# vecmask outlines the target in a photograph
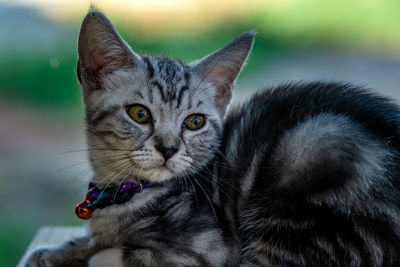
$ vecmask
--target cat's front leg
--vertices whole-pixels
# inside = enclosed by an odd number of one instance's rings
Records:
[[[90,267],[107,267],[111,266],[116,267],[122,267],[124,266],[123,253],[122,249],[116,248],[108,248],[110,249],[105,249],[100,251],[90,258],[88,265]]]
[[[88,260],[98,251],[94,247],[90,245],[90,237],[83,237],[68,242],[62,246],[55,248],[44,248],[36,250],[29,256],[26,262],[26,267],[34,267],[77,266],[75,267],[83,266],[87,266]]]

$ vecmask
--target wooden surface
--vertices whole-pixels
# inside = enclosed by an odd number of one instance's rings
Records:
[[[17,267],[23,267],[27,256],[34,250],[41,247],[52,247],[59,246],[73,238],[83,236],[87,233],[86,227],[74,227],[68,226],[70,227],[42,227],[37,233],[22,257]]]

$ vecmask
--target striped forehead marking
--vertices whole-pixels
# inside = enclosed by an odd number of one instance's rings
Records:
[[[189,89],[189,81],[190,77],[189,68],[182,63],[176,60],[164,57],[159,57],[147,56],[142,58],[146,65],[148,77],[150,85],[148,96],[151,103],[153,102],[154,89],[160,95],[161,99],[164,103],[169,103],[171,107],[173,102],[177,102],[175,108],[179,108],[182,103],[184,93]]]

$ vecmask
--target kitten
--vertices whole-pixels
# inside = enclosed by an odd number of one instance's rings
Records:
[[[91,163],[95,174],[90,191],[98,195],[104,191],[112,197],[118,185],[147,185],[145,189],[137,193],[127,202],[95,209],[89,222],[90,234],[87,238],[75,240],[56,250],[39,250],[31,256],[27,266],[150,266],[220,266],[239,261],[239,246],[231,233],[221,208],[214,205],[211,193],[211,183],[212,171],[222,134],[224,113],[231,97],[234,82],[251,48],[255,34],[251,32],[243,34],[222,49],[203,59],[189,64],[165,57],[137,55],[122,39],[105,16],[94,9],[84,19],[79,37],[78,46],[79,59],[77,68],[78,78],[83,88],[83,97],[86,108],[87,138]],[[79,214],[88,218],[87,203],[83,202]]]
[[[82,85],[86,111],[89,154],[95,175],[87,198],[89,204],[95,206],[90,212],[86,201],[78,208],[89,217],[90,236],[72,241],[57,249],[42,249],[33,253],[26,266],[297,266],[400,266],[398,251],[400,247],[400,111],[390,100],[349,85],[333,83],[290,84],[258,93],[246,103],[226,113],[236,79],[251,49],[255,32],[242,34],[220,50],[198,61],[187,64],[165,57],[139,56],[124,42],[104,15],[92,9],[83,21],[79,39],[78,79]]]

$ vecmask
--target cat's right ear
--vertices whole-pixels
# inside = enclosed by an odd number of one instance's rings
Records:
[[[118,69],[125,68],[134,67],[140,59],[125,42],[116,31],[110,21],[100,12],[93,7],[86,16],[83,21],[80,32],[78,42],[78,51],[79,57],[77,65],[77,71],[78,79],[85,91],[89,91],[96,90],[101,88],[101,80],[102,76],[113,72]]]

